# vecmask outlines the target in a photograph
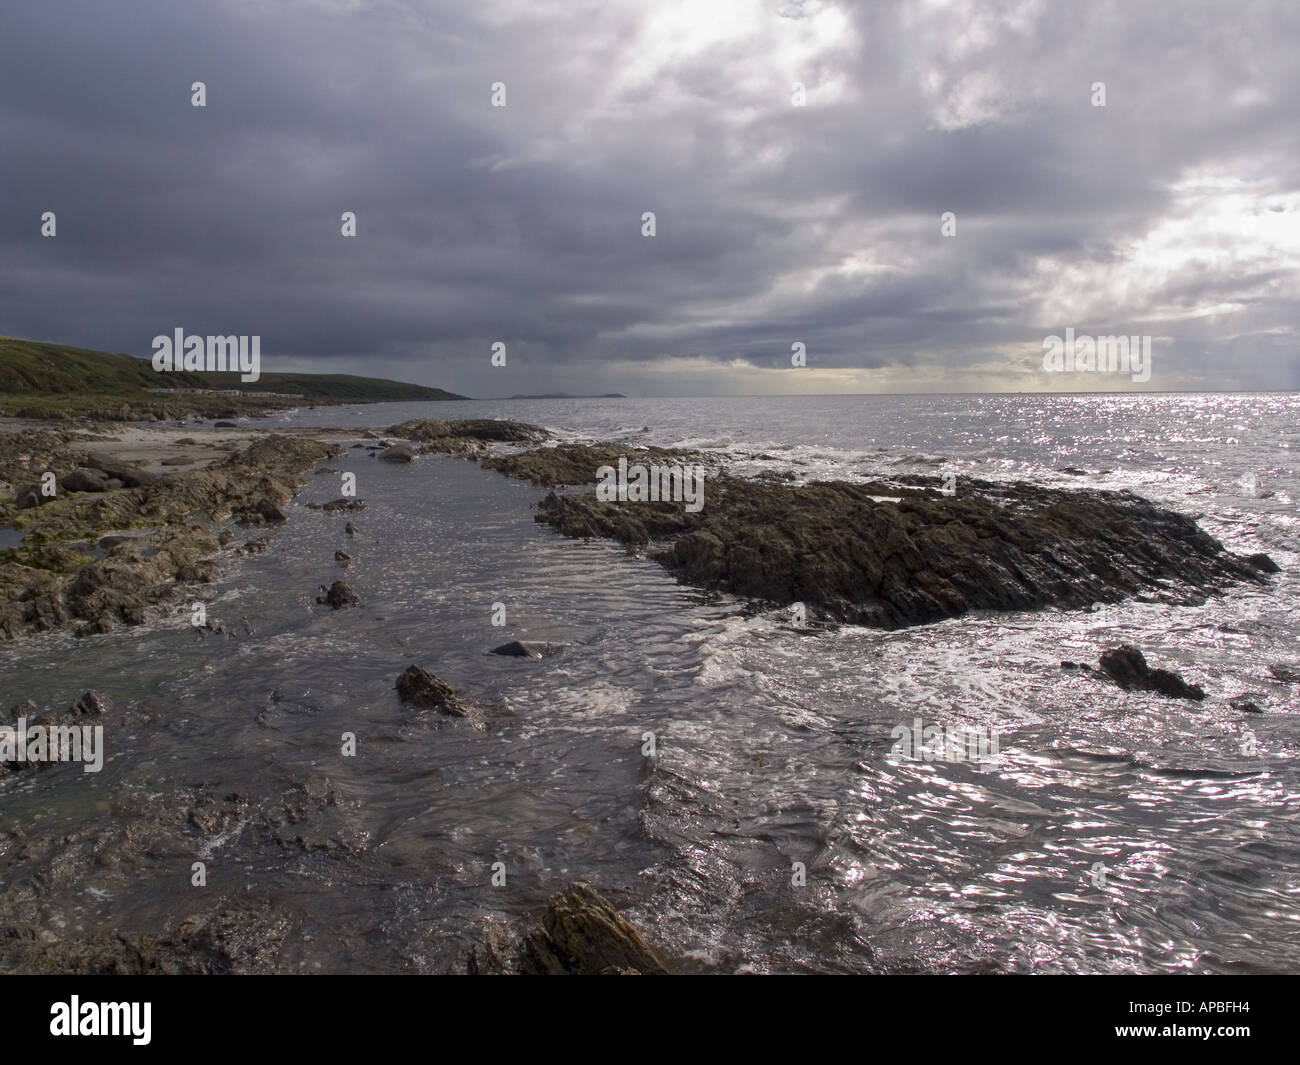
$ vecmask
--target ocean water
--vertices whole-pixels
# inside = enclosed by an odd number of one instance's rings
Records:
[[[875,477],[922,472],[1133,490],[1189,514],[1236,552],[1267,551],[1284,569],[1267,587],[1237,588],[1196,608],[1126,602],[1099,612],[988,613],[893,633],[847,627],[815,635],[792,626],[787,611],[753,615],[738,601],[682,587],[657,566],[610,543],[569,541],[531,519],[542,490],[443,455],[396,467],[352,452],[329,465],[356,472],[364,513],[332,516],[304,507],[339,495],[337,473],[314,476],[266,554],[237,559],[205,594],[230,637],[198,634],[185,613],[125,633],[0,645],[3,699],[67,704],[91,686],[115,700],[102,773],[67,766],[0,778],[3,822],[49,838],[97,830],[121,852],[117,861],[80,866],[0,847],[0,890],[42,878],[41,920],[66,937],[97,927],[152,932],[220,904],[264,907],[288,923],[278,962],[287,971],[443,971],[457,965],[485,917],[518,915],[580,878],[626,908],[683,968],[755,972],[1020,972],[1293,971],[1300,952],[1300,686],[1276,680],[1268,666],[1297,662],[1300,396],[1172,395],[825,397],[454,402],[295,410],[255,425],[382,426],[413,417],[508,417],[546,426],[565,439],[612,439],[709,449],[738,473],[788,469],[798,479]],[[1123,641],[1207,687],[1200,704],[1129,693],[1061,668]],[[393,681],[416,662],[486,705],[488,730],[417,716],[397,704]],[[275,809],[285,796],[333,794],[277,839],[254,814],[210,832],[186,819],[195,790],[244,796],[244,810]],[[999,756],[991,762],[909,760],[893,748],[915,719],[997,735]],[[313,603],[320,586],[338,577],[337,547],[355,556],[346,573],[362,604],[336,613]],[[562,654],[534,662],[485,653],[513,638],[567,643]],[[150,809],[167,830],[130,832],[131,810]],[[208,863],[208,887],[189,886],[195,856]],[[1265,713],[1244,715],[1229,704],[1249,696]],[[357,757],[340,755],[343,733],[357,736]]]

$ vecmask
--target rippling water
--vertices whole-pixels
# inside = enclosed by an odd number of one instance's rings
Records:
[[[1293,970],[1300,945],[1299,721],[1297,687],[1273,679],[1268,664],[1297,661],[1296,395],[897,397],[471,402],[300,410],[258,425],[379,425],[414,417],[516,417],[567,436],[714,448],[739,470],[788,469],[801,479],[927,472],[1130,489],[1194,515],[1235,551],[1268,551],[1284,569],[1269,588],[1239,588],[1196,609],[1125,603],[1103,613],[986,614],[889,634],[849,627],[815,636],[790,626],[785,611],[748,617],[737,601],[697,593],[613,544],[568,541],[530,519],[542,491],[449,457],[428,456],[405,468],[348,455],[367,505],[349,542],[345,520],[302,506],[338,495],[337,474],[314,477],[267,553],[232,564],[207,609],[235,635],[201,637],[184,617],[82,642],[63,637],[0,647],[5,700],[66,703],[91,686],[115,698],[105,771],[91,776],[70,765],[0,781],[4,819],[53,836],[89,825],[121,830],[136,806],[198,787],[270,801],[295,790],[334,796],[278,843],[253,821],[208,836],[191,825],[178,849],[123,836],[121,862],[67,871],[48,859],[43,919],[60,926],[164,927],[219,896],[271,906],[293,925],[279,957],[284,969],[439,971],[454,963],[484,915],[521,913],[574,879],[586,879],[628,909],[686,966],[749,971],[1133,972]],[[1124,640],[1207,687],[1201,705],[1129,693],[1059,668]],[[488,731],[415,718],[397,705],[392,681],[414,661],[488,704]],[[999,730],[997,763],[911,761],[893,753],[892,730],[915,720]],[[356,557],[347,574],[363,604],[334,613],[313,604],[319,586],[335,578],[337,547]],[[485,654],[510,638],[571,644],[542,662]],[[187,886],[195,853],[210,863],[208,896]],[[29,863],[0,864],[5,889],[34,873]],[[1246,694],[1266,712],[1245,716],[1229,703]],[[358,757],[339,757],[342,733],[358,735]],[[507,886],[490,886],[492,863],[505,863]],[[505,604],[506,625],[492,626],[493,604]]]

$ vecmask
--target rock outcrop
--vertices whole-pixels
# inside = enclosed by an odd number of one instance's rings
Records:
[[[607,538],[641,549],[683,582],[781,606],[798,602],[832,620],[889,628],[932,622],[978,610],[1080,609],[1133,596],[1192,605],[1235,582],[1264,582],[1264,563],[1231,554],[1187,517],[1125,492],[1062,490],[1022,483],[1004,484],[966,479],[958,495],[943,495],[937,478],[911,477],[892,483],[819,482],[792,486],[725,477],[707,481],[702,510],[690,514],[680,502],[603,502],[592,493],[548,494],[534,518],[569,536]]]
[[[421,453],[439,452],[478,458],[489,454],[489,445],[493,443],[537,444],[549,435],[540,428],[513,421],[486,419],[447,420],[417,419],[391,426],[386,430],[389,435],[419,444]]]

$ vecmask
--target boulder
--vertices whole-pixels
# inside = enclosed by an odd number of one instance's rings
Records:
[[[17,487],[15,505],[17,509],[32,509],[51,501],[52,497],[46,496],[41,490],[41,486],[37,484]]]
[[[1104,652],[1100,657],[1099,663],[1102,671],[1109,675],[1122,689],[1152,691],[1169,697],[1189,699],[1199,701],[1206,697],[1205,690],[1198,685],[1189,685],[1179,675],[1168,670],[1150,668],[1141,652],[1134,645],[1123,645]]]
[[[59,480],[59,487],[62,492],[103,492],[108,490],[108,480],[101,472],[91,469],[77,468]]]
[[[360,600],[359,596],[347,582],[337,579],[326,591],[322,585],[325,594],[316,598],[318,604],[327,605],[336,610],[346,606],[359,604]]]
[[[103,715],[111,709],[111,703],[104,695],[93,690],[87,690],[73,708],[74,713],[86,716],[96,716]]]
[[[103,474],[108,478],[120,481],[123,486],[132,488],[152,486],[159,483],[163,478],[131,464],[92,452],[87,455],[87,465]]]
[[[413,447],[407,444],[398,444],[383,450],[379,457],[384,461],[395,463],[409,463],[415,460],[417,453]]]

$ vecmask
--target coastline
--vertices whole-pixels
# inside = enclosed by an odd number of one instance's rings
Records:
[[[541,428],[509,421],[419,419],[385,427],[340,429],[184,428],[129,424],[0,426],[5,468],[53,462],[57,480],[90,468],[125,483],[100,491],[81,491],[15,512],[43,542],[23,545],[43,575],[4,604],[32,611],[12,632],[26,640],[60,627],[93,634],[180,609],[186,593],[211,580],[218,567],[265,548],[267,535],[295,520],[288,504],[309,474],[345,451],[379,456],[387,451],[398,469],[427,453],[448,454],[555,490],[534,516],[569,536],[614,539],[664,566],[687,537],[722,539],[724,520],[740,544],[803,535],[808,561],[833,562],[842,543],[859,553],[873,542],[892,545],[883,559],[925,558],[937,548],[899,522],[920,516],[920,528],[951,525],[954,517],[974,529],[973,506],[993,524],[1014,520],[1017,510],[1073,504],[1106,521],[1133,510],[1156,523],[1148,532],[1172,551],[1179,543],[1210,568],[1193,573],[1187,594],[1208,594],[1233,573],[1211,565],[1221,552],[1198,538],[1193,522],[1123,493],[1076,492],[1018,495],[1015,486],[973,485],[983,499],[943,495],[941,478],[912,475],[858,486],[847,496],[861,515],[889,518],[885,532],[866,526],[859,540],[841,540],[852,525],[810,512],[804,530],[788,525],[785,506],[803,489],[760,478],[740,484],[718,477],[709,487],[708,503],[697,517],[672,502],[628,504],[626,520],[616,520],[620,504],[596,501],[591,490],[595,468],[621,459],[671,464],[703,461],[702,452],[616,443],[552,446]],[[617,885],[578,883],[557,895],[545,908],[514,921],[476,927],[460,972],[684,971],[691,963],[664,956],[601,893]],[[278,971],[273,945],[282,931],[273,919],[256,908],[212,913],[206,923],[166,931],[156,942],[124,944],[96,937],[83,944],[64,943],[45,960],[19,951],[6,965],[19,971]],[[326,847],[345,861],[360,845],[354,825],[325,820],[312,837],[289,827],[310,816],[328,817],[340,800],[333,791],[311,791],[249,801],[207,788],[148,806],[139,816],[158,832],[179,807],[206,838],[219,838],[245,822],[271,833],[279,847]],[[420,667],[422,689],[406,700],[400,680],[392,702],[414,718],[447,719],[449,729],[475,728],[472,684],[453,690]],[[836,588],[827,584],[824,604],[813,589],[803,589],[809,630],[847,619],[832,609],[822,618],[814,609],[837,598]],[[81,724],[88,711],[16,707],[10,716]],[[768,577],[748,590],[727,589],[755,604],[782,604]],[[342,527],[360,500],[320,504]],[[686,581],[699,588],[719,588],[717,568],[710,564]],[[1140,657],[1129,683],[1178,687],[1161,677],[1142,676]],[[1254,566],[1235,575],[1260,585],[1268,579]],[[103,557],[85,560],[75,545],[93,543]],[[787,557],[769,571],[799,571]],[[1097,682],[1120,682],[1105,669],[1095,672]],[[1141,593],[1160,592],[1156,572]],[[914,580],[904,568],[895,575],[904,587]],[[812,493],[845,490],[832,484],[812,487]],[[1082,534],[1077,519],[1062,540]],[[87,706],[108,705],[108,700],[83,698]],[[997,512],[999,492],[1011,510]],[[519,507],[517,521],[535,517]],[[1123,529],[1109,539],[1122,545]]]

